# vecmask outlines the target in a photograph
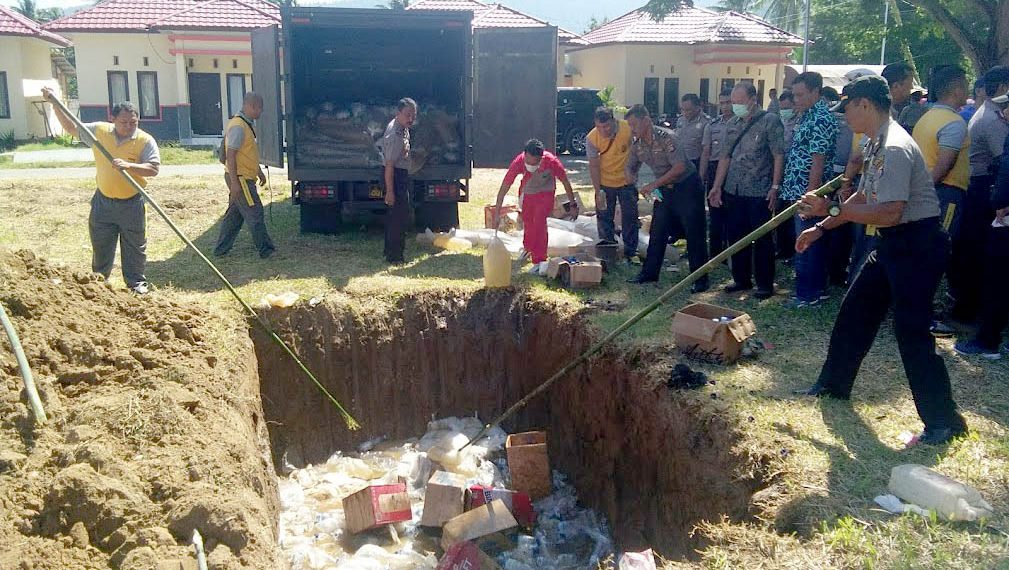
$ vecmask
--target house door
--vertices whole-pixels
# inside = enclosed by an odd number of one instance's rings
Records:
[[[675,118],[679,112],[679,78],[666,78],[664,81],[663,108],[663,113],[667,115],[667,118]]]
[[[222,94],[219,74],[209,73],[188,73],[191,122],[191,127],[194,135],[205,135],[218,136],[223,133],[222,108]]]
[[[659,79],[655,77],[649,77],[644,79],[644,97],[643,101],[644,105],[648,110],[650,114],[653,118],[657,118],[659,111]]]

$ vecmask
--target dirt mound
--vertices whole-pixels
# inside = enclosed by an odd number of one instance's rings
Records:
[[[28,252],[0,251],[0,299],[14,322],[41,392],[49,422],[38,429],[22,394],[22,380],[6,339],[0,342],[0,507],[0,568],[156,568],[167,561],[191,558],[190,538],[195,527],[204,536],[212,563],[219,568],[276,568],[277,487],[267,464],[268,441],[262,419],[256,363],[245,328],[241,324],[221,334],[222,325],[206,313],[153,295],[141,298],[115,290],[93,276],[51,266]]]

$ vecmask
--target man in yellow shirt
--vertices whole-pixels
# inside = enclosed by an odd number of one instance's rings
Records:
[[[626,179],[625,169],[631,146],[631,129],[625,120],[616,120],[611,109],[599,106],[594,115],[595,128],[586,137],[586,154],[589,160],[589,170],[595,192],[598,230],[601,242],[615,242],[614,211],[619,200],[621,211],[621,232],[626,260],[631,260],[636,256],[638,243],[638,208],[636,187]]]
[[[113,157],[111,163],[92,144],[91,137],[79,132],[71,118],[63,114],[61,107],[54,105],[55,113],[65,132],[79,138],[93,148],[96,166],[97,189],[92,198],[89,219],[89,233],[93,251],[92,270],[108,279],[114,265],[117,242],[121,243],[121,260],[123,276],[128,288],[140,296],[149,292],[145,274],[146,256],[146,215],[143,197],[118,171],[127,171],[141,187],[147,187],[146,179],[159,174],[160,160],[159,149],[153,137],[139,129],[139,112],[131,102],[125,101],[114,105],[111,111],[113,122],[97,122],[84,125]],[[54,95],[51,89],[43,88],[42,95],[49,102]]]
[[[259,163],[259,154],[253,122],[261,115],[263,108],[263,98],[252,91],[244,95],[242,110],[230,120],[227,126],[224,138],[226,167],[225,177],[229,192],[229,204],[222,220],[220,234],[214,252],[216,256],[223,256],[231,249],[244,222],[248,224],[256,248],[261,258],[265,259],[274,253],[275,248],[268,234],[264,217],[263,205],[256,189],[256,179],[265,184],[266,179]]]

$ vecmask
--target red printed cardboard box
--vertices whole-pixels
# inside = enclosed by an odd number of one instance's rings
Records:
[[[527,493],[495,488],[479,485],[474,485],[469,488],[466,495],[465,509],[469,510],[499,499],[503,501],[520,525],[526,527],[534,526],[536,519],[536,514],[533,508],[531,499]]]
[[[352,534],[381,526],[398,522],[408,521],[412,519],[412,511],[409,497],[406,490],[406,484],[403,480],[398,483],[385,485],[372,485],[348,496],[343,499],[347,530]]]

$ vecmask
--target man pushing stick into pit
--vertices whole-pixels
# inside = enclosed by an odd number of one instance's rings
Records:
[[[118,171],[127,171],[142,188],[146,188],[148,178],[158,175],[160,166],[159,148],[153,137],[139,128],[139,112],[132,103],[125,101],[113,106],[111,112],[113,122],[98,122],[83,124],[115,159],[111,163],[93,146],[89,136],[81,136],[73,120],[65,115],[61,105],[53,105],[55,114],[66,133],[75,136],[91,146],[95,157],[97,189],[91,200],[89,219],[89,233],[93,251],[92,270],[108,279],[112,271],[118,241],[121,248],[122,273],[127,286],[134,294],[143,295],[149,291],[145,274],[146,256],[146,213],[144,199]],[[42,88],[43,100],[50,101],[55,95],[50,88]]]

